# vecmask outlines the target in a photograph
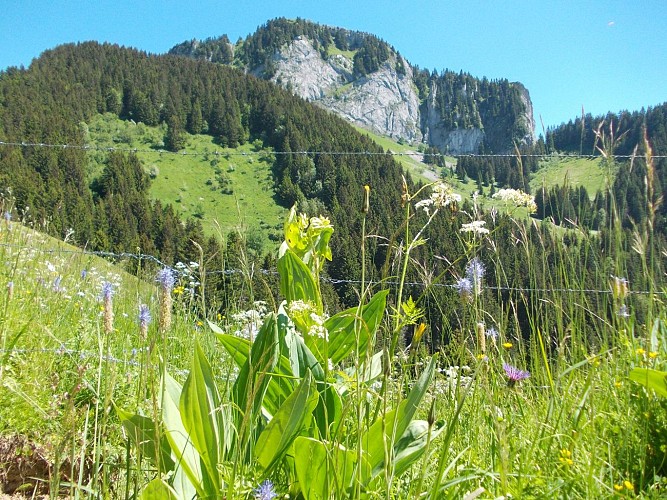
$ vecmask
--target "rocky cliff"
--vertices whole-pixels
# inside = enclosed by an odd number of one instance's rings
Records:
[[[397,51],[372,35],[319,25],[301,20],[294,21],[279,19],[268,23],[235,47],[234,64],[259,77],[268,79],[360,126],[379,134],[416,144],[423,142],[450,154],[476,153],[482,145],[495,152],[512,151],[514,143],[532,144],[534,140],[534,123],[532,105],[528,92],[522,84],[499,81],[480,80],[466,74],[448,72],[430,74],[410,65]],[[197,58],[194,52],[187,54],[190,47],[207,56],[215,52],[215,40],[196,44],[192,42],[180,44],[172,52]]]

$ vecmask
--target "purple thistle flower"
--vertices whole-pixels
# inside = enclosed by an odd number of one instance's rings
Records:
[[[100,297],[102,300],[106,301],[110,300],[114,293],[113,283],[109,282],[106,281],[102,283]]]
[[[513,387],[517,382],[528,378],[531,376],[530,372],[522,370],[514,366],[504,363],[503,368],[508,379],[508,386]]]
[[[275,492],[273,483],[269,480],[266,480],[260,484],[254,491],[255,499],[258,500],[270,500],[274,499],[278,494]]]
[[[164,267],[159,271],[157,275],[156,280],[161,286],[164,290],[169,291],[173,289],[175,282],[175,276],[173,271],[169,267]]]

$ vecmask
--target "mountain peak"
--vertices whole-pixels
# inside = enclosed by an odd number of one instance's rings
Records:
[[[238,66],[247,72],[285,87],[296,95],[322,106],[351,122],[380,134],[411,143],[424,143],[453,154],[478,152],[482,145],[487,151],[500,152],[512,151],[515,143],[533,144],[534,140],[534,121],[530,96],[524,86],[517,82],[480,80],[462,72],[428,72],[410,64],[389,44],[372,34],[317,24],[306,20],[278,18],[268,22],[236,45],[232,45],[226,36],[199,42],[194,40],[176,45],[170,53]]]

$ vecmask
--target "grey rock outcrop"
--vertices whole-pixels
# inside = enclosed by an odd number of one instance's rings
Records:
[[[383,64],[379,70],[364,77],[354,79],[353,62],[342,54],[335,54],[324,60],[309,39],[299,37],[273,56],[275,72],[271,80],[291,90],[297,95],[320,105],[336,113],[349,121],[379,134],[406,140],[410,142],[421,141],[422,136],[419,125],[419,100],[412,82],[412,70],[406,61],[402,61],[406,72],[400,73],[396,70],[397,55],[393,55]],[[258,76],[263,73],[264,68],[258,68],[252,72]]]

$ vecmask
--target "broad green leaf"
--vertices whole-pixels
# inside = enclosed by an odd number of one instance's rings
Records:
[[[395,475],[399,476],[404,472],[416,461],[421,457],[426,450],[426,445],[434,440],[445,428],[444,422],[437,422],[432,430],[429,437],[429,427],[427,421],[419,420],[413,420],[396,444],[394,448],[394,457],[393,462]]]
[[[294,375],[303,378],[309,369],[316,380],[320,381],[324,380],[324,371],[320,360],[318,360],[309,348],[305,344],[302,338],[292,329],[287,327],[288,317],[283,313],[279,312],[278,319],[280,335],[281,341],[285,340],[283,345],[282,341],[280,345],[284,347],[291,366],[291,370]]]
[[[190,437],[183,425],[179,409],[179,405],[182,388],[169,374],[165,374],[161,386],[162,395],[160,408],[161,410],[165,434],[175,458],[175,468],[183,471],[200,496],[208,495],[203,486],[203,475],[200,458],[191,441]]]
[[[629,374],[630,379],[643,385],[648,388],[653,389],[656,393],[662,397],[667,397],[667,372],[644,368],[634,368]]]
[[[334,445],[330,450],[322,441],[302,436],[297,438],[294,443],[294,460],[297,477],[302,494],[306,500],[315,500],[347,497],[353,484],[357,455],[355,451],[346,449],[339,445]],[[370,476],[370,469],[365,462],[361,465],[360,480],[365,484]]]
[[[223,440],[225,424],[222,420],[222,414],[220,410],[220,399],[211,368],[198,342],[196,342],[191,370],[183,386],[180,401],[180,411],[183,424],[191,439],[193,445],[198,452],[205,466],[215,492],[219,492],[222,488],[217,468],[224,445]]]
[[[259,436],[256,446],[256,457],[259,464],[268,472],[283,456],[296,437],[308,426],[312,417],[312,413],[317,404],[318,394],[314,387],[312,375],[308,372],[297,389],[282,405]]]
[[[139,497],[140,500],[181,500],[175,490],[171,488],[169,484],[168,484],[160,478],[155,478],[144,487]]]
[[[127,412],[115,406],[114,407],[123,427],[140,454],[152,461],[159,471],[164,472],[170,471],[174,469],[174,462],[171,457],[171,450],[166,436],[162,435],[160,441],[159,452],[160,463],[158,463],[158,455],[156,447],[158,436],[153,420],[144,416]]]
[[[254,341],[248,358],[241,368],[232,392],[236,407],[241,413],[236,420],[238,430],[245,415],[249,411],[250,422],[260,412],[267,389],[280,356],[276,315],[272,313],[267,316]]]
[[[341,418],[343,413],[341,397],[333,385],[326,383],[326,389],[321,390],[325,383],[321,382],[317,384],[319,395],[319,399],[318,404],[314,411],[315,421],[321,436],[325,437],[331,435],[336,435],[338,428],[341,423]]]
[[[281,293],[288,303],[297,300],[314,303],[318,313],[322,314],[322,302],[318,287],[311,272],[304,262],[289,248],[278,260],[277,266],[280,277],[280,289]]]
[[[343,396],[347,391],[349,382],[364,384],[367,384],[372,382],[382,374],[382,362],[384,355],[384,351],[380,351],[375,354],[365,363],[360,366],[357,374],[357,369],[353,366],[346,369],[342,372],[346,375],[346,378],[340,380],[340,386],[339,391]]]
[[[381,471],[385,456],[385,447],[394,448],[398,439],[404,434],[431,382],[435,372],[436,356],[433,356],[427,367],[413,386],[407,398],[400,403],[396,409],[388,412],[376,420],[362,438],[365,455],[375,475]]]
[[[263,401],[263,406],[270,414],[274,414],[282,403],[293,391],[295,385],[293,381],[294,376],[290,366],[290,362],[286,357],[281,355],[274,373],[275,376],[271,377]],[[216,332],[217,337],[223,346],[234,360],[241,369],[247,362],[252,345],[248,340],[233,335]]]
[[[375,294],[371,299],[362,309],[361,318],[357,318],[358,308],[351,308],[341,312],[327,319],[324,324],[329,333],[328,346],[328,356],[334,364],[341,361],[357,348],[357,344],[362,355],[370,338],[374,336],[381,321],[385,310],[388,290],[384,290]],[[317,348],[324,351],[323,347]],[[321,339],[320,343],[325,341]]]

